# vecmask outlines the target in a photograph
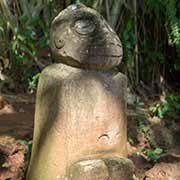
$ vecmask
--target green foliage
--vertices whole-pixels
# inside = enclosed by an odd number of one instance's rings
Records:
[[[137,96],[135,99],[134,104],[135,108],[139,107],[143,107],[144,106],[144,102]]]
[[[177,1],[175,0],[167,0],[166,11],[167,20],[167,24],[169,32],[169,40],[170,44],[174,44],[179,46],[180,44],[180,19],[178,17],[178,12],[176,12],[180,10],[178,6],[177,8]]]
[[[40,16],[39,16],[42,11],[44,6],[41,6],[41,1],[36,2],[38,3],[31,4],[27,1],[22,1],[14,3],[17,7],[18,11],[14,15],[10,10],[10,5],[4,0],[0,4],[2,8],[3,17],[1,18],[0,25],[2,31],[7,27],[2,23],[8,21],[11,33],[10,39],[6,39],[9,43],[9,45],[7,41],[7,49],[11,59],[10,64],[12,70],[11,74],[12,74],[15,81],[22,85],[25,89],[29,89],[32,93],[36,89],[37,81],[39,74],[40,70],[38,66],[39,56],[39,50],[49,46],[49,24]]]
[[[138,129],[141,131],[144,131],[145,129],[145,125],[144,118],[142,116],[138,115],[137,114],[136,120]]]
[[[149,161],[151,161],[155,162],[159,159],[161,154],[163,153],[163,149],[159,148],[154,148],[156,149],[150,150],[145,151],[145,153],[147,156]]]
[[[143,133],[145,138],[146,138],[151,147],[153,147],[153,148],[157,146],[156,140],[153,134],[152,133],[151,126],[147,121],[144,116],[140,115],[137,114],[136,119],[137,124],[137,128],[138,132]]]
[[[160,157],[163,152],[163,149],[160,148],[148,149],[143,148],[141,151],[147,158],[147,160],[154,163],[154,162],[158,162],[157,161]]]
[[[162,15],[164,15],[166,23],[166,29],[168,34],[169,42],[172,46],[174,44],[178,46],[180,45],[180,19],[178,18],[178,14],[180,10],[180,4],[178,7],[178,0],[157,0],[159,1],[153,0],[148,0],[147,3],[147,7],[151,9],[150,10],[155,12],[155,14],[154,14],[157,18],[161,20],[163,18]]]
[[[154,115],[160,118],[169,117],[171,118],[169,119],[175,120],[179,118],[178,112],[180,111],[180,95],[179,93],[175,93],[175,94],[170,95],[166,97],[166,102],[160,102],[155,105],[150,107],[149,109],[153,114]]]
[[[155,138],[151,132],[152,132],[151,127],[152,126],[148,125],[143,124],[143,127],[142,125],[140,131],[144,133],[145,138],[147,139],[148,143],[151,146],[147,147],[143,147],[141,150],[142,153],[146,156],[148,161],[155,162],[159,159],[161,154],[163,153],[163,149],[158,147]]]
[[[128,141],[132,146],[134,143],[134,142],[133,138],[129,135],[128,136]]]
[[[175,46],[176,48],[177,55],[177,59],[175,59],[174,68],[175,70],[179,71],[180,69],[180,20],[179,16],[180,10],[180,4],[178,7],[177,5],[178,1],[176,0],[167,0],[166,13],[166,27],[168,35],[168,39],[169,43],[171,46]]]
[[[159,103],[158,103],[155,105],[150,107],[149,110],[156,116],[160,118],[163,118],[167,112],[169,108],[169,104],[165,104],[161,102]]]
[[[14,35],[13,40],[11,43],[10,50],[12,54],[13,61],[12,62],[12,67],[14,71],[16,74],[20,74],[18,81],[22,82],[25,86],[27,88],[33,90],[35,90],[36,80],[35,81],[36,78],[39,74],[39,70],[37,67],[36,61],[38,61],[38,49],[41,48],[47,47],[49,42],[48,39],[48,32],[42,21],[39,17],[32,19],[32,23],[26,27],[19,29],[17,29]]]
[[[21,139],[16,142],[19,144],[21,144],[26,146],[27,150],[25,155],[27,156],[25,156],[27,163],[30,159],[32,148],[32,142],[30,141],[25,140]]]
[[[126,25],[125,26],[124,31],[122,33],[122,41],[124,53],[124,60],[127,64],[131,64],[133,61],[134,52],[135,46],[137,42],[136,36],[135,35],[133,31],[133,25],[134,27],[133,20],[130,18],[129,18]]]
[[[30,92],[34,92],[36,90],[40,75],[40,73],[35,74],[31,79],[27,79],[29,80],[28,87],[28,88]]]
[[[12,62],[12,68],[14,69],[15,73],[17,73],[21,75],[20,80],[25,86],[27,88],[35,90],[34,84],[35,85],[34,81],[34,77],[39,74],[39,69],[37,68],[36,61],[38,61],[38,50],[47,46],[48,46],[49,41],[48,40],[48,33],[47,29],[40,18],[38,17],[34,17],[36,18],[33,18],[31,23],[26,27],[19,29],[17,29],[15,34],[14,35],[13,40],[10,47],[10,51],[12,52],[13,61]],[[20,18],[22,21],[22,23],[26,23],[28,19]],[[32,79],[32,82],[29,80]]]
[[[32,79],[39,71],[37,64],[39,58],[38,51],[49,45],[48,38],[49,40],[48,34],[51,20],[59,11],[71,3],[82,3],[99,11],[107,20],[112,27],[117,33],[122,41],[124,58],[123,59],[131,85],[139,85],[134,81],[138,79],[138,81],[148,85],[155,85],[160,86],[159,80],[161,76],[174,76],[174,71],[179,74],[180,64],[180,20],[179,16],[180,10],[180,3],[176,0],[153,0],[141,1],[99,0],[71,0],[61,1],[53,0],[15,1],[13,6],[10,1],[2,0],[0,3],[1,8],[0,13],[0,53],[4,52],[4,56],[8,56],[12,65],[13,73],[17,75],[21,84],[30,89],[29,83]],[[162,117],[166,110],[161,104],[153,110]],[[160,109],[164,109],[162,114]],[[173,47],[173,56],[171,52],[172,49]]]

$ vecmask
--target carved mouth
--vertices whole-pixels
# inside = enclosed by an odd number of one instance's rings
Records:
[[[85,50],[84,50],[79,53],[83,56],[88,56],[95,57],[93,56],[100,57],[122,57],[122,52],[120,48],[118,47],[117,49],[117,46],[114,46],[110,45],[112,46],[102,47],[89,47]]]

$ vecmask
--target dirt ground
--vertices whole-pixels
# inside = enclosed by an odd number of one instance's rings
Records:
[[[29,157],[29,148],[28,148],[31,144],[33,133],[34,110],[34,97],[31,97],[23,95],[17,96],[9,95],[4,95],[0,97],[0,180],[22,180],[26,171]]]
[[[0,98],[0,180],[24,180],[29,160],[32,143],[33,129],[34,120],[35,98],[34,96],[24,95],[1,95]],[[175,130],[176,138],[172,134],[173,140],[173,145],[171,144],[169,150],[162,154],[160,158],[155,163],[150,162],[142,153],[139,153],[139,149],[143,147],[148,147],[148,143],[147,139],[141,134],[135,131],[137,130],[135,119],[131,116],[128,119],[128,132],[132,132],[134,137],[137,142],[133,145],[128,144],[129,158],[134,162],[135,168],[135,179],[144,180],[180,180],[180,159],[179,136],[179,132],[180,128]],[[161,141],[160,132],[158,131],[157,138],[160,137],[159,143]],[[158,127],[156,131],[161,129]]]

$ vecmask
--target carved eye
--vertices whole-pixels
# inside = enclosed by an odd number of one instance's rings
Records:
[[[80,20],[76,21],[74,26],[77,33],[84,35],[86,35],[92,33],[95,29],[96,27],[92,20],[88,20],[82,19],[84,20]]]

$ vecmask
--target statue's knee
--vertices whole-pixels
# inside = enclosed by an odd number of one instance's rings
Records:
[[[74,163],[67,171],[67,174],[65,179],[68,180],[132,180],[133,178],[133,168],[134,170],[133,164],[130,160],[125,158],[120,158],[114,157],[112,158],[99,159],[89,160],[85,160]]]

